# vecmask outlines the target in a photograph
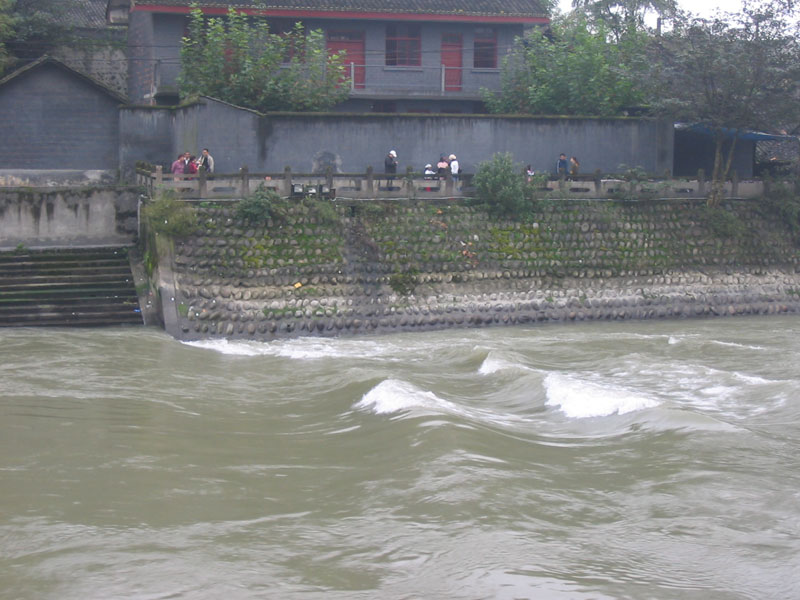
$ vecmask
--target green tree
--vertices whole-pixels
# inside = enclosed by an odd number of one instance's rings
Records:
[[[791,8],[781,3],[769,2],[756,5],[745,5],[739,14],[719,15],[711,19],[687,18],[677,21],[673,30],[657,40],[652,49],[652,68],[649,73],[656,91],[653,107],[676,120],[705,125],[711,130],[715,141],[715,155],[709,206],[717,206],[723,197],[724,182],[728,176],[738,140],[743,132],[749,129],[773,130],[786,124],[798,122],[798,93],[800,89],[800,45],[791,25]],[[727,142],[727,155],[723,151]]]
[[[11,62],[29,61],[51,52],[56,46],[69,43],[73,38],[73,28],[68,16],[72,10],[81,10],[77,0],[0,0],[0,44],[5,33],[5,47]]]
[[[613,34],[618,41],[631,32],[641,31],[645,29],[645,17],[649,11],[661,17],[671,18],[676,16],[678,12],[676,0],[572,0],[573,8],[581,11],[588,16],[589,22],[596,26],[601,26]]]
[[[195,8],[191,13],[188,37],[183,38],[181,50],[181,72],[179,78],[180,91],[184,97],[201,94],[260,111],[290,110],[303,111],[324,110],[344,100],[348,94],[348,87],[340,84],[345,78],[344,53],[328,54],[323,33],[318,30],[305,31],[300,22],[287,34],[272,33],[265,19],[254,19],[231,9],[225,17],[205,19],[201,10]]]
[[[507,114],[513,113],[612,116],[624,114],[628,108],[641,105],[646,97],[639,75],[645,68],[645,47],[648,35],[638,30],[616,42],[602,23],[590,30],[586,19],[573,15],[569,18],[555,20],[550,31],[534,30],[523,38],[518,38],[509,54],[502,62],[500,90],[495,93],[484,90],[484,99],[491,112]]]
[[[11,56],[6,48],[6,41],[12,39],[14,35],[14,31],[15,19],[13,11],[13,0],[0,0],[0,76],[13,62]]]

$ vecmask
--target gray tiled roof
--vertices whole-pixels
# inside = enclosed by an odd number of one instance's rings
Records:
[[[188,6],[195,3],[202,7],[258,8],[291,10],[380,12],[393,13],[413,13],[476,16],[498,16],[543,17],[548,16],[545,2],[538,0],[361,0],[235,0],[231,2],[208,0],[145,0],[138,3],[167,6]]]
[[[61,8],[63,16],[68,25],[75,27],[92,28],[103,28],[107,26],[106,17],[105,15],[106,11],[107,0],[68,0],[62,3]]]

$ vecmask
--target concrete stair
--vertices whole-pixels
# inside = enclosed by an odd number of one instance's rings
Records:
[[[0,326],[100,326],[141,325],[143,321],[127,255],[126,248],[93,248],[89,249],[65,249],[34,251],[12,251],[0,252]]]

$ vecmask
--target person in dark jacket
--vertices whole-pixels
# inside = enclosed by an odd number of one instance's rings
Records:
[[[556,168],[556,175],[559,177],[566,177],[568,174],[568,161],[565,153],[561,153],[557,161]]]
[[[395,150],[391,150],[387,155],[384,162],[385,170],[385,174],[395,174],[397,171],[398,162],[397,159],[397,154]],[[387,184],[389,189],[393,188],[392,187],[394,178],[390,176],[391,177],[387,177]]]

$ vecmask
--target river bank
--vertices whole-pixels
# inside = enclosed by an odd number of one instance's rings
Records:
[[[179,339],[190,340],[218,337],[265,340],[303,336],[328,336],[571,321],[675,318],[800,313],[800,255],[791,230],[758,201],[732,200],[712,214],[701,200],[659,200],[634,202],[565,200],[540,202],[532,216],[523,222],[492,217],[483,208],[443,202],[382,202],[355,204],[299,202],[279,217],[256,224],[239,218],[234,207],[197,207],[201,227],[189,237],[158,241],[158,263],[151,279],[160,296],[161,315],[167,332]]]

